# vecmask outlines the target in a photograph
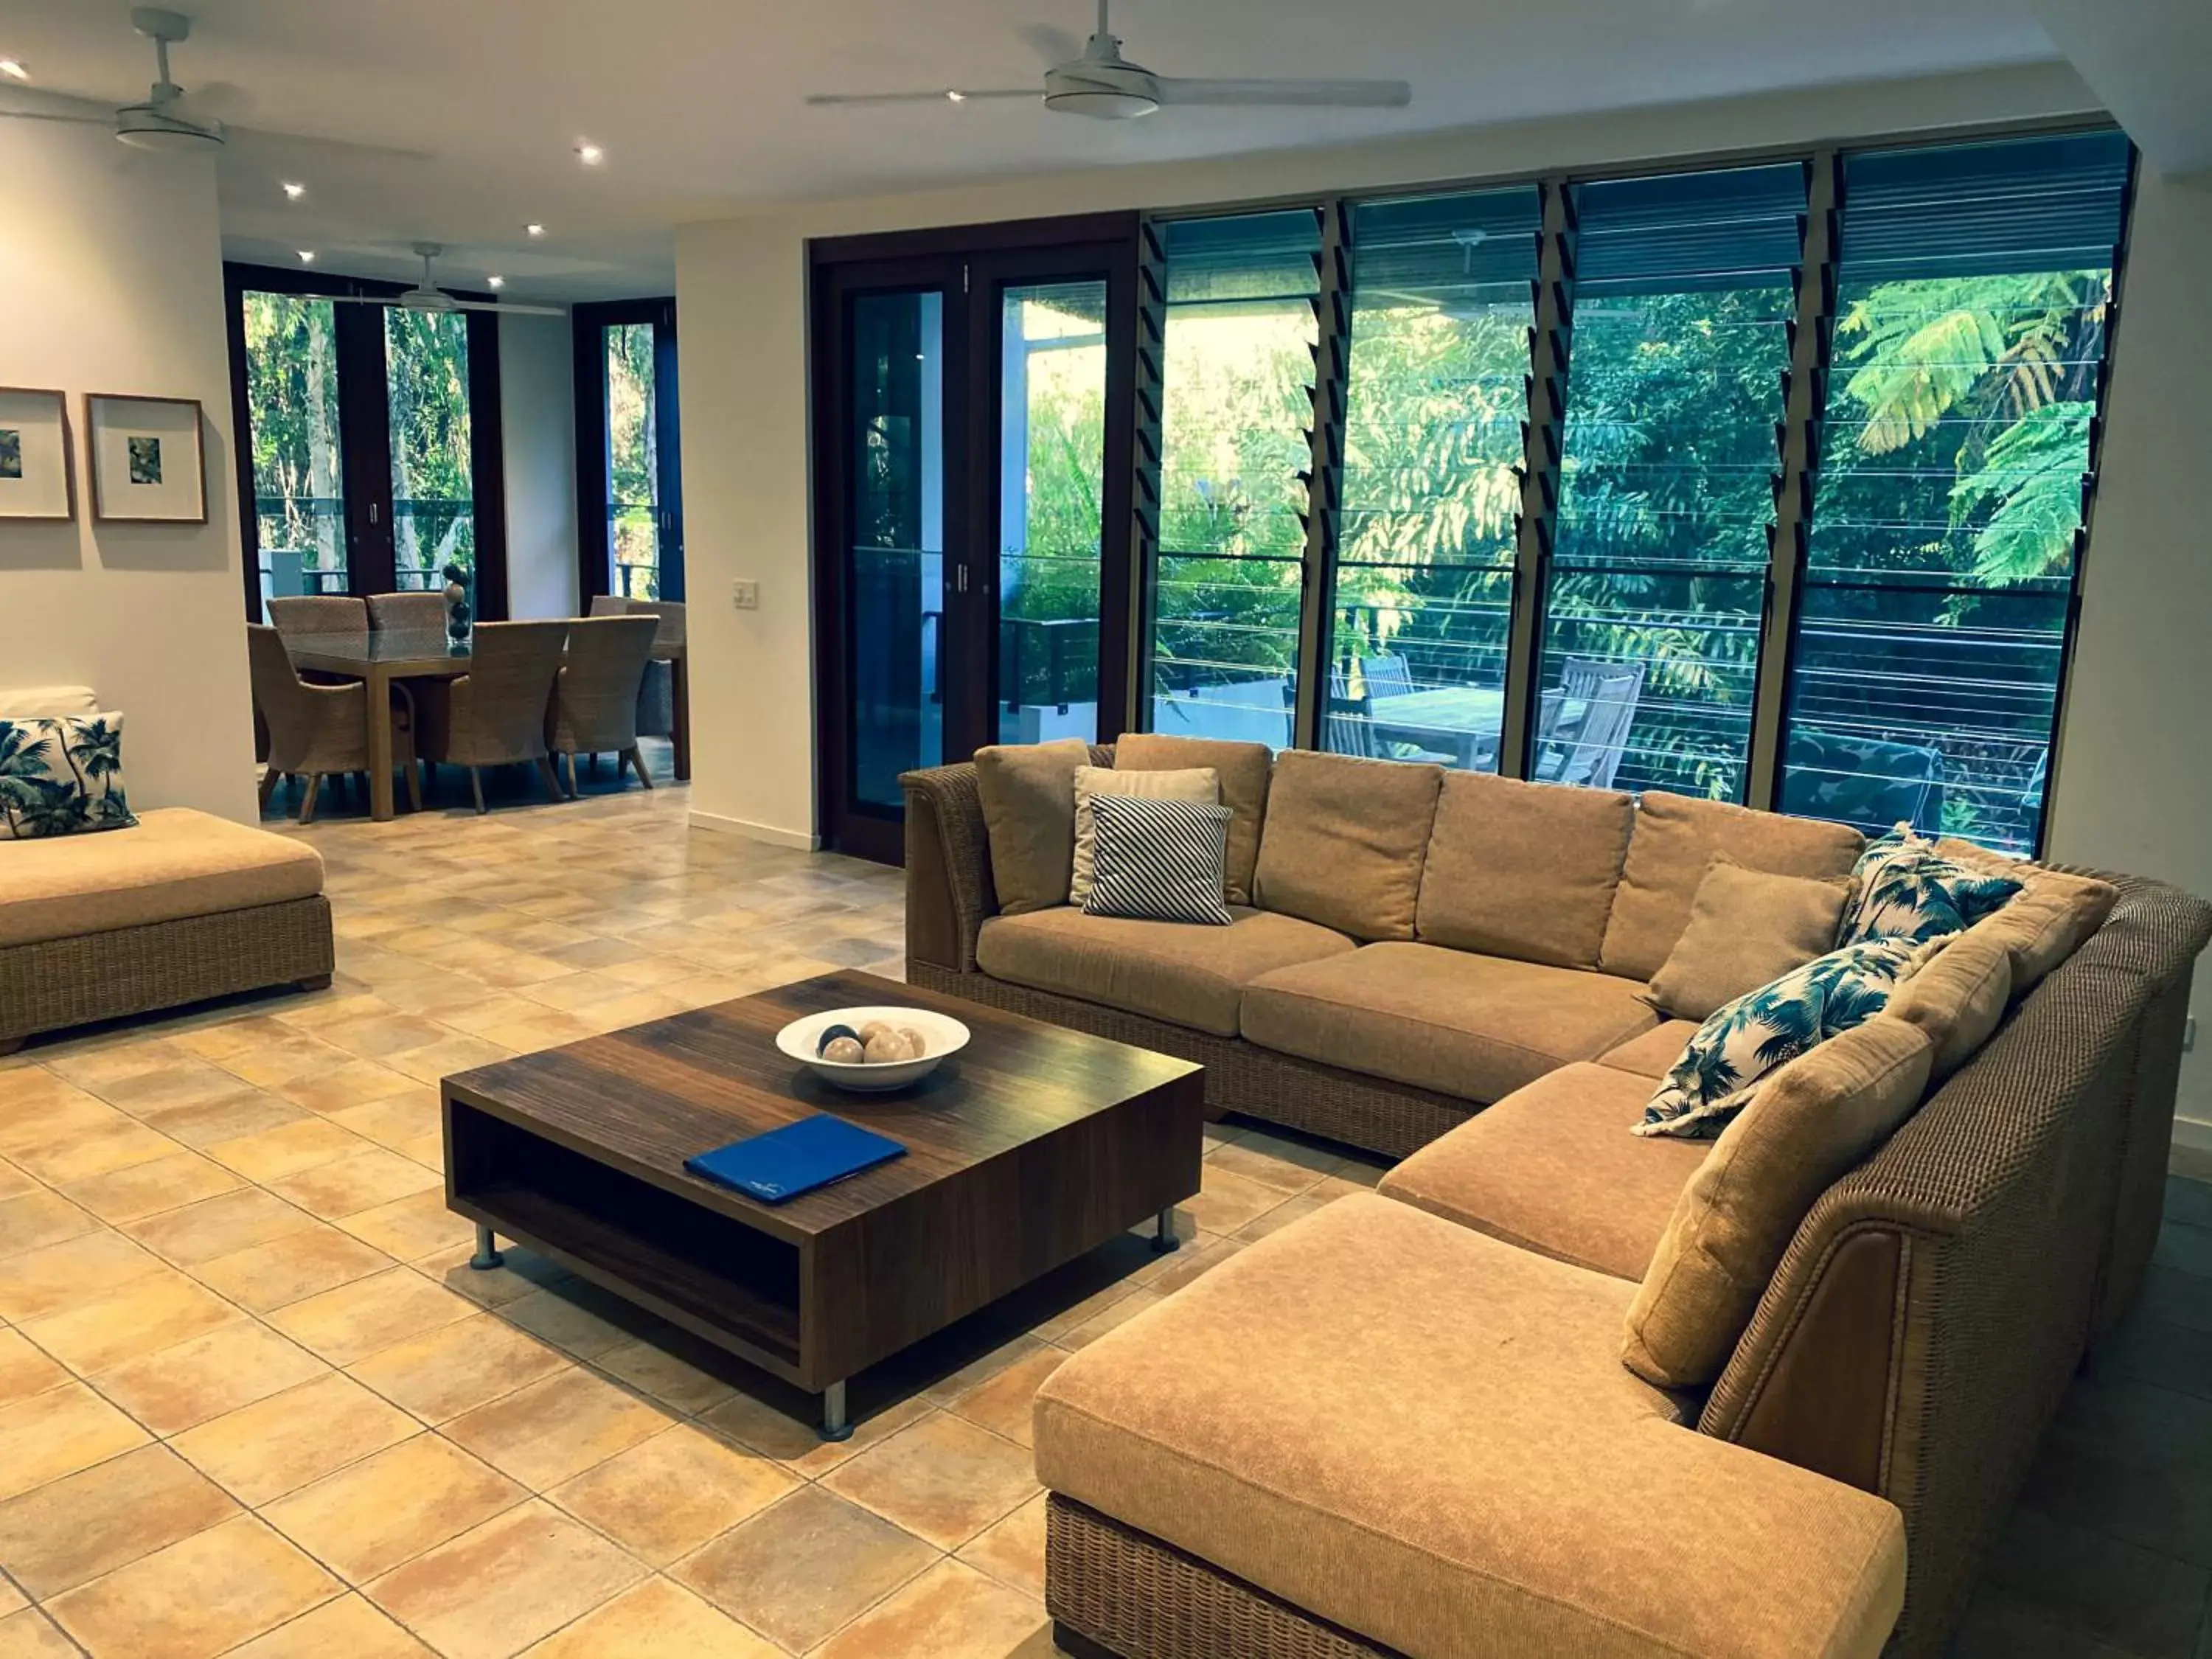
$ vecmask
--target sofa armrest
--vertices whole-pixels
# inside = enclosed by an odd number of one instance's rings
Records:
[[[956,973],[975,969],[975,945],[983,921],[998,911],[975,766],[970,762],[906,773],[900,780],[906,799],[905,842],[907,954],[909,960]]]

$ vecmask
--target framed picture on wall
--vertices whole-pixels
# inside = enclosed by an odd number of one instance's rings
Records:
[[[61,391],[0,386],[0,520],[36,522],[66,522],[75,518],[74,475],[66,399]]]
[[[201,404],[196,399],[86,394],[86,421],[90,460],[93,514],[95,521],[204,524],[207,519]]]

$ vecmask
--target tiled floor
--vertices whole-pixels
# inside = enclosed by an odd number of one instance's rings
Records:
[[[1164,1259],[1132,1237],[854,1384],[854,1438],[823,1446],[806,1423],[807,1401],[516,1250],[500,1273],[471,1273],[468,1228],[443,1209],[434,1080],[445,1073],[843,965],[897,972],[901,897],[896,872],[685,829],[682,789],[474,814],[436,811],[380,826],[337,815],[303,832],[327,857],[341,957],[334,987],[39,1045],[0,1065],[0,1655],[491,1659],[823,1656],[827,1659],[1036,1659],[1052,1651],[1041,1602],[1042,1504],[1028,1455],[1030,1395],[1065,1355],[1265,1233],[1376,1177],[1372,1164],[1242,1127],[1212,1133],[1193,1238]],[[2212,1189],[2179,1182],[2148,1297],[2128,1334],[2081,1381],[1995,1560],[1960,1654],[2212,1659]]]

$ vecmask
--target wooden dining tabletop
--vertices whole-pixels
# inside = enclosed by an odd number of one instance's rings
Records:
[[[471,655],[466,644],[454,645],[441,630],[373,629],[366,634],[295,635],[283,641],[295,668],[363,681],[368,687],[370,800],[372,817],[383,822],[394,817],[393,740],[389,687],[395,680],[454,678],[470,673]],[[684,643],[665,646],[657,641],[653,659],[671,665],[672,732],[674,775],[678,781],[688,781],[690,773],[688,651]]]

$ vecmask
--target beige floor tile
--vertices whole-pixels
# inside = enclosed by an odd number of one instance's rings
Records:
[[[231,1413],[177,1436],[172,1443],[176,1450],[249,1506],[261,1506],[362,1458],[420,1433],[420,1425],[407,1414],[343,1375],[331,1374]]]
[[[485,1307],[503,1308],[552,1284],[569,1279],[566,1270],[523,1247],[508,1243],[502,1246],[503,1266],[490,1270],[471,1267],[475,1249],[472,1239],[420,1259],[416,1267],[450,1289]]]
[[[605,1602],[647,1575],[644,1565],[600,1536],[538,1500],[498,1516],[370,1584],[368,1595],[449,1659],[506,1659]]]
[[[204,1103],[167,1109],[148,1116],[146,1122],[183,1145],[204,1152],[211,1146],[252,1137],[287,1124],[306,1121],[310,1115],[306,1109],[280,1097],[240,1083],[234,1093]]]
[[[1147,1284],[1146,1287],[1161,1296],[1170,1295],[1245,1248],[1243,1240],[1222,1239],[1210,1235],[1194,1247],[1188,1243],[1173,1255],[1165,1269]]]
[[[1232,1236],[1239,1241],[1249,1244],[1279,1231],[1325,1207],[1339,1194],[1326,1190],[1328,1182],[1324,1182],[1288,1199],[1250,1222]]]
[[[0,1659],[82,1659],[82,1650],[71,1642],[46,1613],[28,1607],[0,1618]]]
[[[1022,1358],[953,1401],[948,1409],[962,1418],[1025,1448],[1033,1444],[1032,1418],[1035,1392],[1067,1356],[1058,1348],[1044,1347]]]
[[[148,1444],[22,1494],[0,1505],[0,1565],[34,1598],[50,1598],[214,1525],[239,1512],[236,1503],[168,1448]]]
[[[473,1240],[473,1224],[447,1208],[441,1182],[436,1182],[431,1189],[381,1204],[340,1219],[342,1228],[387,1254],[402,1260],[414,1261],[453,1246],[459,1240]]]
[[[823,1486],[862,1504],[944,1550],[953,1550],[1027,1501],[1038,1491],[1030,1451],[957,1417],[939,1411],[823,1476]]]
[[[465,1009],[441,1014],[441,1022],[463,1035],[481,1036],[502,1025],[535,1018],[546,1012],[548,1005],[519,992],[501,992]]]
[[[363,1104],[404,1096],[422,1086],[415,1080],[387,1066],[361,1059],[325,1072],[313,1072],[289,1079],[275,1089],[284,1098],[319,1115],[331,1115]]]
[[[345,1050],[305,1034],[280,1026],[281,1035],[271,1036],[249,1048],[219,1057],[218,1063],[257,1088],[270,1089],[298,1077],[337,1070],[352,1058]]]
[[[720,1376],[669,1350],[667,1337],[657,1337],[624,1342],[593,1356],[592,1364],[665,1406],[688,1414],[700,1413],[732,1397],[737,1390]]]
[[[637,1584],[527,1650],[527,1659],[783,1659],[783,1651],[666,1578],[655,1577]]]
[[[75,1300],[61,1310],[24,1324],[24,1334],[42,1348],[82,1376],[103,1370],[243,1317],[239,1310],[174,1269],[164,1267],[95,1296]]]
[[[933,1547],[878,1516],[810,1485],[738,1527],[671,1569],[671,1575],[723,1610],[794,1653],[805,1651],[941,1558]]]
[[[259,1133],[210,1145],[204,1148],[209,1157],[255,1182],[271,1182],[368,1149],[368,1144],[342,1127],[322,1118],[308,1115]]]
[[[1184,1203],[1203,1231],[1226,1235],[1233,1233],[1283,1200],[1287,1194],[1279,1187],[1267,1185],[1230,1170],[1215,1168],[1212,1158],[1203,1166],[1201,1192]]]
[[[11,1256],[67,1240],[96,1230],[100,1224],[96,1217],[61,1194],[44,1188],[35,1188],[0,1202],[0,1257]]]
[[[1060,1346],[1074,1351],[1133,1319],[1164,1299],[1160,1292],[1149,1289],[1139,1289],[1075,1327],[1060,1333],[1054,1340]]]
[[[163,1659],[207,1659],[283,1623],[338,1592],[340,1587],[324,1570],[252,1516],[242,1516],[176,1543],[56,1599],[46,1606],[59,1624],[94,1655],[157,1654]]]
[[[30,1605],[27,1595],[11,1581],[0,1577],[0,1620]],[[9,1650],[3,1646],[0,1646],[0,1654],[4,1654]]]
[[[534,1491],[543,1491],[581,1473],[659,1431],[670,1420],[663,1412],[611,1382],[572,1367],[447,1423],[442,1432]]]
[[[112,1224],[125,1224],[234,1190],[242,1183],[240,1176],[196,1153],[182,1150],[166,1157],[72,1184],[67,1194],[74,1201]]]
[[[1143,1287],[1143,1277],[1134,1274],[1105,1284],[1097,1291],[1039,1321],[1032,1328],[1032,1334],[1048,1342],[1058,1342],[1066,1332],[1088,1322]]]
[[[398,1343],[475,1314],[475,1305],[408,1268],[395,1268],[289,1304],[269,1314],[270,1322],[332,1364],[347,1365]]]
[[[1042,1492],[957,1551],[957,1558],[1027,1595],[1042,1599],[1045,1585],[1045,1557],[1048,1495]]]
[[[374,1060],[430,1046],[443,1041],[453,1033],[443,1024],[420,1016],[388,1012],[382,1014],[331,1023],[318,1029],[317,1036],[364,1059]]]
[[[222,1296],[260,1314],[393,1267],[392,1259],[333,1227],[316,1223],[305,1231],[196,1265],[191,1270],[194,1276]]]
[[[164,1265],[157,1256],[122,1235],[103,1229],[0,1260],[0,1317],[21,1324],[111,1290],[131,1279],[161,1270]]]
[[[814,1479],[884,1441],[929,1413],[928,1402],[916,1396],[901,1401],[855,1420],[851,1437],[843,1442],[823,1442],[816,1416],[800,1416],[741,1390],[728,1401],[700,1415],[699,1421],[709,1429],[778,1460],[806,1479]]]
[[[587,1283],[571,1279],[508,1301],[501,1307],[501,1317],[580,1358],[595,1360],[610,1351],[637,1340],[632,1332],[608,1318],[606,1314],[630,1312],[615,1296]]]
[[[1325,1150],[1257,1130],[1246,1130],[1206,1156],[1207,1170],[1232,1172],[1289,1194],[1300,1193],[1335,1171],[1344,1160],[1342,1152]]]
[[[468,1071],[512,1057],[512,1052],[500,1044],[457,1034],[433,1045],[394,1056],[386,1063],[408,1076],[425,1084],[437,1084],[446,1076]]]
[[[384,1148],[395,1150],[406,1144],[441,1133],[442,1124],[437,1091],[408,1079],[408,1092],[333,1111],[331,1120]]]
[[[171,1061],[89,1085],[90,1091],[132,1115],[143,1118],[148,1113],[173,1107],[199,1104],[230,1093],[239,1086],[236,1076],[221,1067],[198,1058],[180,1057]]]
[[[817,1651],[817,1659],[1009,1659],[1048,1624],[1042,1603],[957,1561],[942,1562],[842,1631]]]
[[[518,1054],[532,1054],[566,1045],[595,1034],[594,1026],[557,1010],[541,1009],[535,1016],[483,1029],[482,1036]]]
[[[42,1393],[69,1379],[66,1370],[15,1331],[0,1329],[0,1407],[36,1394]]]
[[[523,1489],[443,1437],[425,1432],[350,1464],[268,1505],[261,1512],[276,1528],[356,1584],[361,1584],[514,1505],[528,1495]]]
[[[0,1408],[0,1499],[13,1498],[51,1480],[77,1472],[147,1442],[149,1437],[137,1423],[75,1380]]]
[[[158,1131],[124,1117],[119,1121],[82,1132],[65,1134],[48,1143],[9,1154],[17,1165],[51,1185],[59,1187],[164,1158],[181,1150],[179,1144]]]
[[[336,1220],[442,1185],[438,1175],[396,1153],[377,1147],[268,1183],[270,1190],[310,1213],[326,1220]]]
[[[356,1593],[328,1601],[234,1650],[228,1659],[428,1659],[432,1651]]]
[[[41,1189],[38,1182],[3,1158],[0,1158],[0,1200],[10,1199]]]
[[[92,1378],[100,1392],[160,1436],[170,1436],[320,1376],[327,1369],[321,1361],[263,1325],[236,1320],[185,1341],[126,1362]]]
[[[171,1261],[190,1267],[307,1231],[314,1224],[312,1217],[267,1191],[248,1186],[123,1225],[120,1230]]]
[[[514,1392],[569,1364],[566,1357],[490,1313],[479,1313],[385,1349],[349,1367],[349,1375],[428,1422],[437,1424]]]
[[[690,1425],[678,1425],[661,1432],[546,1493],[554,1502],[611,1537],[649,1565],[664,1567],[795,1489],[799,1480],[771,1459],[740,1449]]]

